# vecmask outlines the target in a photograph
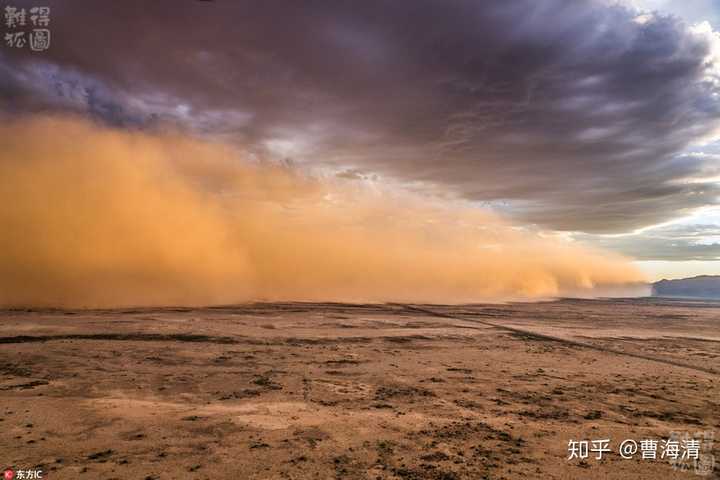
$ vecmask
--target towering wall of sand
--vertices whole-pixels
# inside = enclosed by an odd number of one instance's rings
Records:
[[[442,206],[407,195],[375,192],[349,184],[312,179],[286,168],[245,162],[234,148],[177,134],[150,134],[106,129],[76,119],[35,117],[0,126],[0,306],[99,306],[230,303],[252,300],[308,300],[456,302],[592,294],[606,288],[619,290],[644,278],[625,258],[532,234],[478,209]]]

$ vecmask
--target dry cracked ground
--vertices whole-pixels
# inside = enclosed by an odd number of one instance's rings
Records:
[[[437,305],[360,305],[307,303],[261,304],[207,308],[167,308],[112,310],[5,310],[0,313],[0,468],[41,468],[48,479],[573,479],[609,479],[720,478],[720,303],[641,299],[633,300],[567,300],[529,304],[441,306]],[[673,431],[702,439],[701,462],[672,462],[666,459],[621,458],[616,448],[623,439],[667,439]],[[569,459],[569,440],[609,439],[612,451],[601,458]]]

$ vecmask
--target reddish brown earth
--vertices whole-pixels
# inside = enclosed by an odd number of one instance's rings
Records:
[[[638,299],[610,301],[571,300],[530,304],[453,306],[363,305],[293,303],[203,308],[60,311],[0,311],[0,467],[42,468],[49,479],[534,479],[609,479],[720,478],[720,303]],[[715,468],[698,477],[690,462],[688,471],[673,467],[667,459],[622,459],[616,449],[622,439],[666,439],[674,431],[700,436],[715,434],[713,445],[706,438],[700,452],[706,462],[714,455]],[[612,452],[602,459],[568,460],[568,440],[611,439]]]

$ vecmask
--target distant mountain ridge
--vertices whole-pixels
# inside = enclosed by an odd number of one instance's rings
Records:
[[[661,297],[711,298],[715,298],[720,299],[720,275],[703,275],[695,277],[671,280],[664,279],[652,284],[652,296]]]

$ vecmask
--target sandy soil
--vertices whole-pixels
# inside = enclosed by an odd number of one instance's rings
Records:
[[[0,467],[42,468],[49,479],[425,479],[720,478],[720,303],[642,299],[614,301],[569,300],[531,304],[453,306],[424,305],[262,304],[230,307],[65,311],[0,311]],[[669,460],[622,459],[616,450],[621,439],[667,439],[673,431],[716,436],[712,446],[705,438],[700,454],[715,455],[715,468],[704,476],[672,466]],[[600,459],[568,460],[568,440],[610,439],[613,452]]]

